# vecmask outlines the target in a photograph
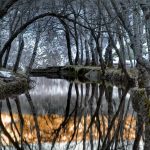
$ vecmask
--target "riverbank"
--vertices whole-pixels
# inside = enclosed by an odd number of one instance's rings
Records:
[[[49,78],[64,79],[70,80],[74,81],[77,80],[81,82],[94,82],[98,83],[102,81],[103,80],[110,82],[115,85],[124,84],[130,83],[131,85],[135,85],[137,78],[137,71],[134,67],[134,69],[127,69],[127,71],[130,77],[130,79],[127,78],[121,69],[113,68],[108,68],[105,70],[105,74],[103,75],[100,67],[86,66],[54,66],[56,67],[51,67],[34,69],[29,73],[34,76],[45,76]]]
[[[18,73],[14,73],[8,70],[6,70],[2,69],[4,70],[0,70],[0,99],[2,99],[8,97],[23,93],[25,91],[30,88],[29,82],[24,74]]]

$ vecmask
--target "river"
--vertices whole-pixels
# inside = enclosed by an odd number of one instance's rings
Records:
[[[0,141],[1,149],[39,149],[43,150],[48,149],[73,149],[78,150],[85,149],[83,150],[108,149],[121,149],[128,150],[132,149],[135,143],[137,127],[139,125],[137,122],[137,115],[132,106],[132,102],[130,98],[130,87],[118,87],[102,81],[101,83],[82,83],[78,81],[69,81],[61,79],[49,79],[45,77],[32,77],[34,88],[20,95],[9,97],[0,101],[0,109],[1,113],[0,124],[1,128],[0,135]],[[140,149],[143,149],[144,133],[141,132]]]

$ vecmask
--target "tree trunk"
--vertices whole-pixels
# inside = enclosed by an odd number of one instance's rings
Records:
[[[133,61],[131,61],[136,59],[133,59],[131,55],[130,48],[128,45],[126,38],[125,41],[127,49],[129,59],[131,66],[132,69],[133,67]]]
[[[27,75],[29,73],[32,68],[32,67],[34,63],[37,52],[38,46],[40,39],[40,33],[38,30],[37,33],[34,47],[33,51],[30,62],[29,61],[29,65],[27,71]]]
[[[147,38],[148,51],[148,57],[150,63],[150,31],[148,30],[150,30],[148,26],[149,26],[146,22],[146,33],[147,35],[146,34]]]
[[[135,140],[136,143],[134,143],[134,147],[138,147],[138,141],[141,139],[139,139],[142,135],[143,129],[141,128],[143,128],[142,124],[145,125],[145,132],[144,130],[145,135],[145,139],[144,144],[145,142],[144,149],[145,150],[149,150],[150,144],[150,127],[149,122],[150,124],[149,119],[149,111],[150,107],[148,98],[146,92],[144,88],[136,88],[138,87],[131,89],[131,94],[130,98],[132,102],[132,106],[135,111],[136,113],[137,111],[138,118],[140,115],[140,121],[139,119],[140,123],[138,125],[138,130],[136,136],[137,136]],[[142,122],[141,120],[142,118]],[[140,130],[139,128],[140,126]]]
[[[20,18],[18,18],[17,22],[16,19],[18,16],[17,17],[18,9],[16,9],[11,19],[11,16],[9,19],[9,38],[12,36],[13,32],[14,31],[15,31],[19,22]],[[11,48],[11,45],[9,45],[6,51],[5,57],[3,65],[4,68],[6,68],[9,56]]]
[[[140,4],[142,10],[144,14],[145,20],[146,34],[147,41],[148,49],[149,63],[150,61],[150,5],[149,0],[142,0],[138,2],[142,4]]]
[[[9,8],[19,0],[8,0],[10,1],[6,1],[4,4],[4,6],[3,4],[1,9],[0,7],[0,19],[1,19],[6,15]]]
[[[88,43],[86,39],[85,40],[85,47],[86,57],[86,61],[85,65],[90,65],[90,59],[89,52]]]
[[[6,52],[5,59],[4,58],[3,68],[6,68],[8,60],[11,47],[12,46],[9,46]]]
[[[89,40],[90,52],[91,50],[92,57],[92,61],[91,63],[94,67],[96,65],[96,61],[94,49],[94,45],[93,41],[94,43],[92,36],[91,36]]]
[[[105,52],[105,63],[107,67],[113,67],[113,62],[112,49],[114,47],[112,47],[110,39],[108,41],[108,45]]]
[[[143,120],[141,115],[139,114],[137,114],[137,118],[136,123],[137,124],[136,127],[136,131],[135,140],[133,145],[133,149],[136,150],[141,150],[139,149],[139,145],[143,132]]]
[[[78,36],[77,27],[76,20],[76,16],[75,19],[74,24],[75,38],[76,51],[75,64],[76,65],[78,65],[79,61],[79,49]]]
[[[69,28],[66,22],[63,20],[59,18],[60,22],[61,22],[65,29],[65,34],[67,46],[68,54],[68,58],[70,65],[73,65],[72,57],[71,46],[71,42],[70,37]]]
[[[108,104],[108,129],[110,127],[112,119],[114,114],[113,105],[113,101],[112,97],[113,91],[113,87],[109,86],[110,87],[106,87],[105,90],[105,94],[106,100]],[[108,144],[111,140],[111,137],[109,134],[108,139]]]
[[[80,33],[80,43],[81,49],[80,47],[81,53],[81,60],[80,64],[83,65],[83,49],[84,51],[83,44],[82,35]]]
[[[68,51],[68,57],[70,65],[73,65],[72,57],[71,46],[70,35],[68,30],[65,30],[65,35],[66,33],[65,37],[66,36],[67,47]]]
[[[19,47],[16,61],[14,67],[13,71],[16,72],[19,66],[19,64],[21,57],[24,47],[24,42],[23,35],[21,35],[19,39]]]
[[[0,20],[0,51],[2,48],[2,31],[1,33],[2,29],[2,22]],[[1,67],[1,66],[0,65],[0,67]]]
[[[122,35],[121,34],[123,33],[119,33],[119,37],[118,40],[119,38],[120,50],[121,50],[120,53],[123,61],[123,65],[125,66],[126,69],[126,55],[125,51],[124,42]]]
[[[104,61],[102,55],[102,50],[99,44],[99,38],[96,38],[95,40],[96,44],[96,48],[99,55],[100,63],[102,72],[103,72],[104,75],[105,73],[105,66]]]

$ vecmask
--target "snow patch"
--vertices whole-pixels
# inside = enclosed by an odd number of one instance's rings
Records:
[[[8,78],[16,76],[11,73],[12,72],[7,71],[0,71],[0,77],[5,77]]]

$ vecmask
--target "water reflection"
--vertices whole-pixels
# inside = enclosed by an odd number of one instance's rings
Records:
[[[0,135],[0,144],[2,149],[42,149],[85,149],[83,150],[92,149],[90,150],[99,149],[107,150],[110,149],[132,149],[133,147],[138,150],[143,134],[143,120],[141,123],[141,116],[136,115],[136,114],[132,108],[129,92],[129,87],[114,87],[103,82],[101,84],[91,83],[69,83],[68,81],[60,80],[55,80],[43,78],[35,78],[37,83],[34,89],[19,96],[8,98],[0,101],[0,128],[1,126]]]

